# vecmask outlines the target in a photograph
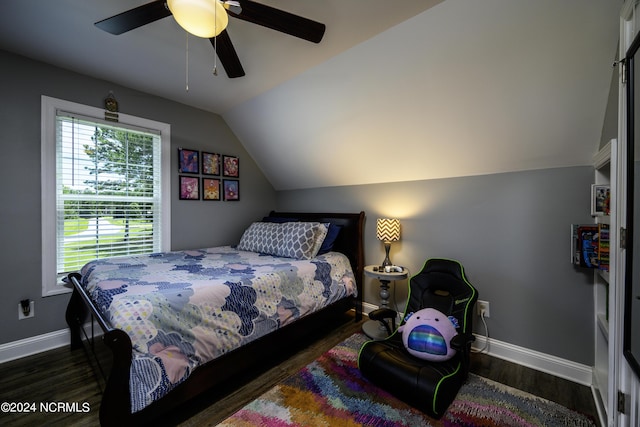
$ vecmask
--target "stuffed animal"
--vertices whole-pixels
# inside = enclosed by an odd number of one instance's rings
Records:
[[[447,360],[454,356],[456,352],[450,345],[451,340],[456,334],[457,321],[453,316],[448,317],[438,310],[431,308],[426,308],[413,313],[409,313],[405,318],[405,323],[398,328],[398,332],[402,332],[403,343],[408,352],[414,356],[425,360],[434,361],[442,361]]]

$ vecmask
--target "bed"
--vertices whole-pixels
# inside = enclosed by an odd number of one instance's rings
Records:
[[[123,425],[149,421],[260,363],[263,358],[286,349],[287,344],[320,326],[333,316],[354,309],[356,322],[362,318],[362,276],[364,260],[363,239],[364,213],[309,213],[273,211],[262,220],[248,227],[238,245],[94,261],[67,277],[74,289],[65,316],[71,332],[71,347],[92,348],[98,334],[110,350],[111,355],[100,407],[101,425]],[[275,245],[263,236],[285,235],[285,241],[295,241],[295,245]],[[300,236],[313,234],[313,241]],[[100,327],[96,335],[93,330],[95,323]]]

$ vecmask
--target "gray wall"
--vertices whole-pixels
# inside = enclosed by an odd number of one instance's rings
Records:
[[[0,211],[0,270],[4,275],[0,305],[0,344],[65,328],[64,311],[69,295],[41,298],[40,268],[40,96],[46,95],[99,107],[110,90],[114,91],[122,112],[168,123],[172,125],[172,249],[236,243],[246,225],[271,210],[365,211],[367,215],[365,240],[367,264],[378,264],[384,257],[383,246],[375,239],[375,218],[384,216],[399,217],[402,222],[402,240],[391,247],[391,259],[417,273],[427,258],[440,256],[458,259],[465,265],[472,283],[479,289],[481,299],[491,302],[491,318],[487,320],[492,338],[589,365],[592,365],[593,323],[592,274],[572,268],[569,262],[569,227],[570,223],[591,222],[589,195],[594,172],[591,167],[566,168],[450,179],[275,192],[246,152],[219,116],[0,51],[0,91],[3,103],[0,107],[0,182],[4,202]],[[213,151],[240,156],[241,198],[239,202],[179,201],[177,195],[177,147]],[[36,315],[33,319],[17,321],[17,303],[22,298],[34,298]],[[378,305],[378,284],[367,279],[365,283],[365,301]],[[398,307],[402,309],[406,295],[406,282],[401,282],[394,291]]]
[[[172,249],[194,248],[237,243],[245,227],[253,221],[260,218],[275,207],[275,191],[220,116],[140,92],[0,51],[0,165],[0,185],[3,201],[0,211],[0,270],[2,274],[0,308],[0,344],[30,337],[65,328],[64,315],[69,294],[41,298],[40,108],[41,94],[101,108],[103,100],[111,89],[118,100],[121,112],[171,124],[172,145],[171,149],[172,175],[171,181]],[[240,160],[240,202],[178,201],[177,147],[209,151],[238,156]],[[18,321],[18,302],[25,298],[35,299],[35,317]]]
[[[401,221],[401,241],[391,246],[391,260],[417,273],[429,257],[445,257],[460,260],[466,268],[469,279],[479,291],[480,299],[490,301],[491,316],[487,321],[491,338],[589,365],[593,364],[593,272],[574,268],[570,263],[570,223],[593,223],[590,214],[590,185],[593,181],[593,167],[574,167],[458,178],[277,192],[277,206],[281,210],[365,211],[367,216],[365,238],[366,264],[380,264],[384,257],[384,248],[375,235],[375,222],[377,217],[398,217]],[[404,310],[407,282],[403,280],[390,290],[399,309]],[[365,301],[378,305],[379,283],[365,279]],[[476,322],[473,329],[484,335],[484,328]]]

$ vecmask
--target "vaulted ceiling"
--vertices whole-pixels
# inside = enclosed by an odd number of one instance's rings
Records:
[[[171,17],[115,37],[96,28],[92,23],[145,3],[150,0],[8,0],[0,4],[0,48],[220,114],[277,190],[428,179],[590,164],[600,140],[618,40],[621,0],[395,0],[259,0],[266,4],[327,24],[326,35],[320,44],[310,43],[231,17],[228,31],[247,76],[229,80],[219,66],[218,77],[211,74],[216,58],[209,41],[187,36]]]

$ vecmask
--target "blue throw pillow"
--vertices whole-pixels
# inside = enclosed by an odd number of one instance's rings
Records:
[[[336,239],[342,227],[341,225],[330,224],[328,229],[327,234],[318,252],[318,256],[319,255],[329,252],[332,250]]]

